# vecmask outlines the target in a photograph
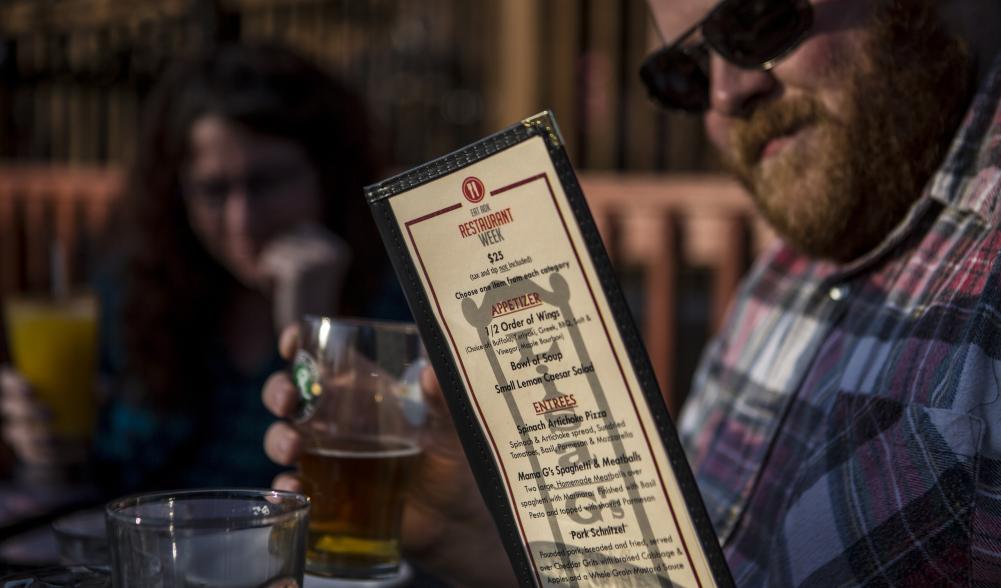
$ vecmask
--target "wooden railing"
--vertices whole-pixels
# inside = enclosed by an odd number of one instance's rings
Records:
[[[679,301],[685,286],[679,278],[686,268],[698,268],[710,274],[707,331],[717,329],[732,295],[754,254],[772,237],[756,217],[750,200],[738,185],[722,176],[630,175],[585,173],[580,176],[584,193],[613,262],[621,275],[639,275],[640,303],[633,310],[641,330],[658,380],[671,410],[677,411],[687,390],[676,388],[676,371],[692,367],[678,365],[680,346],[692,344],[680,335]],[[119,168],[0,165],[0,294],[40,289],[48,287],[52,243],[62,244],[70,275],[79,275],[80,247],[93,241],[102,230],[112,203],[122,188],[123,174]]]
[[[758,218],[746,193],[733,180],[717,175],[684,176],[670,175],[649,175],[582,174],[580,179],[584,193],[613,263],[621,275],[633,268],[637,269],[642,293],[640,306],[634,309],[653,367],[670,410],[676,414],[688,390],[675,388],[679,346],[690,344],[681,340],[678,313],[681,288],[679,278],[684,268],[700,268],[710,274],[707,329],[711,332],[719,327],[734,291],[755,254],[771,239],[771,234]]]
[[[53,247],[58,245],[69,276],[80,276],[84,268],[79,267],[85,252],[80,249],[93,245],[103,229],[112,203],[122,189],[122,171],[117,168],[76,167],[37,165],[0,165],[0,294],[44,289],[50,286]]]

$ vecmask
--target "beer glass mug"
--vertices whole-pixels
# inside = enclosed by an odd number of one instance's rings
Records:
[[[312,510],[307,551],[307,572],[342,579],[391,579],[401,575],[400,534],[405,491],[421,452],[421,436],[428,416],[418,378],[427,358],[414,324],[348,319],[344,320],[308,316],[300,324],[300,349],[293,364],[293,377],[302,398],[297,426],[304,439],[304,451],[299,465],[305,493],[311,497]]]
[[[111,558],[112,584],[115,588],[191,588],[200,587],[231,588],[303,588],[305,544],[310,504],[308,498],[300,494],[270,490],[235,490],[222,489],[167,492],[129,496],[112,501],[105,508]]]

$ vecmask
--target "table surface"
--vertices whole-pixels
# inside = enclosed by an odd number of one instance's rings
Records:
[[[95,486],[85,483],[30,482],[23,480],[0,480],[0,572],[28,566],[50,565],[58,562],[58,551],[54,534],[51,528],[51,522],[60,516],[100,503],[100,494]]]
[[[0,578],[16,572],[27,572],[59,564],[58,547],[51,523],[56,519],[69,513],[93,507],[102,503],[100,494],[96,487],[87,483],[65,484],[44,484],[13,480],[0,481]],[[388,583],[389,586],[407,586],[423,588],[440,588],[446,585],[416,568],[408,569],[404,582]],[[323,588],[336,585],[325,579],[311,578],[305,582],[304,588]],[[356,583],[338,585],[368,588],[374,584]]]

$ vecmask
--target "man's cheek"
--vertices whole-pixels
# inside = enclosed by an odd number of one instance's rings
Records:
[[[709,111],[704,116],[704,124],[708,138],[717,150],[725,157],[732,158],[732,152],[733,148],[730,136],[732,125],[725,117],[713,111]]]

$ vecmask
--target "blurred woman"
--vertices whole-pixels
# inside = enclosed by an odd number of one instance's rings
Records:
[[[274,46],[228,46],[170,69],[147,101],[136,159],[115,233],[116,253],[96,281],[102,308],[102,371],[109,394],[93,448],[98,478],[113,493],[149,488],[196,486],[266,486],[277,471],[260,449],[260,439],[272,418],[260,404],[259,392],[267,376],[283,365],[276,351],[276,333],[303,312],[406,319],[408,315],[362,195],[362,186],[377,179],[378,167],[363,105],[345,86],[293,52]],[[16,454],[27,457],[46,437],[37,433],[26,439],[5,433]],[[8,376],[2,380],[5,398],[24,381]]]

